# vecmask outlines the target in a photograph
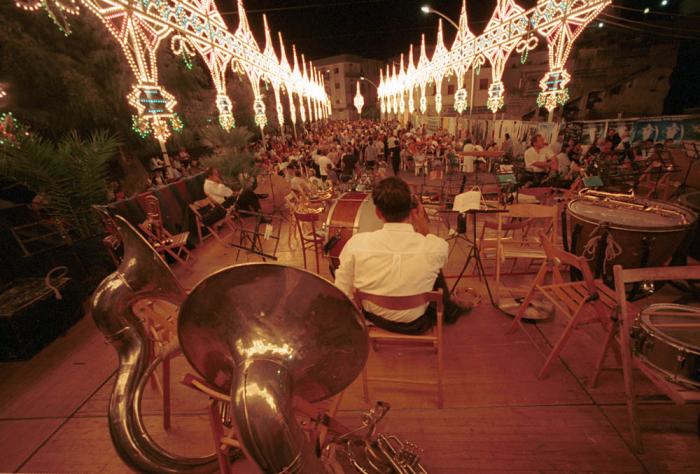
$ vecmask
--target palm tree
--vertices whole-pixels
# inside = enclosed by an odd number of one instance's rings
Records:
[[[254,135],[245,127],[238,127],[226,132],[219,126],[210,126],[203,130],[203,136],[208,145],[214,149],[213,155],[202,160],[203,166],[218,168],[225,184],[237,189],[240,185],[239,177],[243,174],[251,175],[255,174],[254,158],[247,146]]]
[[[0,151],[0,174],[8,177],[22,184],[42,197],[43,207],[47,214],[74,236],[81,240],[97,235],[100,227],[91,206],[106,203],[109,162],[115,157],[120,143],[116,136],[104,131],[95,131],[87,139],[83,139],[75,132],[71,132],[56,144],[33,135],[25,138],[16,146],[4,146]]]

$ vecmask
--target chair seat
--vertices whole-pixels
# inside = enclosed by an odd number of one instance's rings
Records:
[[[545,259],[546,255],[542,249],[534,247],[522,246],[515,243],[509,245],[507,244],[503,246],[502,255],[505,258],[514,258],[518,257],[522,258],[539,259]]]
[[[187,242],[189,237],[189,232],[184,232],[179,234],[175,235],[170,238],[166,239],[160,243],[163,248],[175,248],[184,246]],[[165,244],[164,241],[171,241],[171,243]]]
[[[411,343],[423,341],[429,343],[437,343],[437,337],[434,333],[434,328],[427,333],[418,335],[412,335],[393,332],[374,326],[369,326],[369,336],[370,340],[377,340],[406,341]]]
[[[590,296],[589,292],[584,281],[578,281],[559,284],[547,285],[538,285],[537,288],[551,301],[556,305],[559,306],[558,302],[564,302],[568,308],[568,311],[574,312],[582,302]],[[615,298],[614,291],[609,288],[600,280],[595,280],[595,285],[598,292],[598,297],[605,306],[610,309],[615,308],[617,304]]]

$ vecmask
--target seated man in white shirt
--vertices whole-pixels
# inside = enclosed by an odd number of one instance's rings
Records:
[[[531,139],[531,147],[526,150],[524,154],[524,158],[526,171],[532,173],[536,184],[540,182],[548,173],[551,165],[549,161],[553,156],[551,150],[547,147],[543,135],[537,134]]]
[[[254,191],[255,185],[247,185],[237,195],[227,186],[222,182],[220,173],[217,168],[211,168],[205,181],[203,187],[204,193],[211,201],[227,210],[235,205],[236,210],[260,213],[261,209],[259,198]],[[268,218],[264,217],[262,221],[267,222]]]
[[[206,196],[214,203],[227,209],[235,203],[237,197],[231,189],[222,182],[219,170],[216,168],[211,168],[206,179],[205,178],[203,189]]]
[[[445,240],[429,233],[429,226],[422,206],[412,195],[407,184],[399,178],[389,177],[377,184],[372,193],[377,215],[384,223],[382,230],[356,234],[347,242],[340,255],[340,265],[336,272],[335,285],[351,297],[355,288],[367,293],[385,296],[407,296],[424,293],[437,288],[443,288],[445,297],[445,322],[454,323],[467,305],[457,300],[453,302],[449,297],[449,291],[441,271],[448,258],[448,245]],[[390,331],[408,334],[420,334],[430,329],[436,320],[436,307],[424,305],[413,309],[400,311],[390,310],[365,302],[364,313],[366,318],[379,327]]]

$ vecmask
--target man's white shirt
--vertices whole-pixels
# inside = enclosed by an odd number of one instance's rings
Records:
[[[443,239],[431,234],[424,236],[414,230],[410,223],[386,223],[381,230],[356,234],[347,242],[340,255],[340,266],[336,272],[335,285],[352,298],[353,289],[358,289],[366,293],[385,296],[409,296],[432,291],[439,272],[448,259],[448,243]],[[389,320],[405,323],[411,322],[424,314],[427,304],[410,310],[395,311],[382,308],[371,303],[364,303],[365,310]]]
[[[230,197],[233,193],[233,191],[223,183],[219,183],[209,179],[206,179],[203,188],[205,195],[216,203],[220,205],[224,202],[226,198]]]
[[[547,169],[532,166],[533,163],[538,162],[545,162],[554,155],[549,148],[545,146],[538,151],[533,147],[528,148],[525,152],[524,155],[525,166],[528,171],[535,172],[545,172]]]

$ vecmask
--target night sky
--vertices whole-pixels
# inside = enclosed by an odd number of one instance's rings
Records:
[[[421,33],[425,33],[429,44],[434,42],[437,29],[438,15],[421,13],[420,6],[428,4],[458,22],[462,0],[244,0],[251,26],[261,48],[265,46],[261,15],[266,12],[275,39],[277,31],[282,31],[288,48],[295,42],[299,51],[305,54],[307,59],[313,60],[338,54],[350,53],[381,60],[386,60],[407,51],[410,44],[419,45]],[[470,29],[477,35],[483,31],[495,8],[496,0],[467,0]],[[659,0],[615,0],[614,5],[631,7],[640,10],[645,7],[670,13],[677,9],[679,4],[686,2],[692,3],[700,0],[670,0],[665,7],[659,7]],[[217,0],[217,4],[232,31],[237,27],[236,0]],[[632,18],[638,21],[647,19],[623,9],[608,8],[606,12]],[[455,28],[445,24],[445,43],[450,48],[455,34]],[[537,0],[516,0],[518,4],[527,9],[532,8]],[[650,16],[656,19],[671,17]]]
[[[407,51],[411,41],[418,47],[421,33],[426,33],[429,43],[434,41],[437,30],[438,15],[421,13],[420,6],[427,4],[458,21],[462,0],[355,0],[244,0],[251,26],[262,49],[263,46],[262,13],[266,13],[273,33],[281,29],[288,47],[295,42],[299,51],[304,53],[308,59],[317,59],[337,54],[350,53],[377,59],[385,59]],[[496,0],[468,0],[469,26],[477,35],[484,29],[496,5]],[[235,0],[218,0],[219,9],[232,30],[236,27],[238,20],[235,10]],[[445,25],[446,46],[450,47],[456,30],[451,26]],[[519,0],[518,4],[526,8],[534,6],[536,0]]]

